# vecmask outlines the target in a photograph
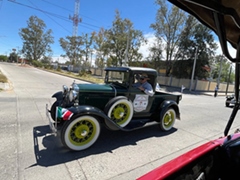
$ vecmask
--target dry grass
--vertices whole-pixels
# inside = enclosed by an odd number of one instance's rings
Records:
[[[87,75],[79,76],[78,74],[65,71],[60,71],[54,70],[44,69],[44,70],[58,74],[59,74],[70,77],[81,80],[90,82],[95,83],[102,83],[105,81],[102,78],[98,78],[91,75],[85,74]]]
[[[0,71],[0,83],[6,83],[8,80],[6,76]]]

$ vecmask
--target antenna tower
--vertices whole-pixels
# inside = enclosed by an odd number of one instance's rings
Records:
[[[73,36],[77,36],[78,32],[78,23],[82,21],[81,17],[80,19],[79,16],[79,12],[80,0],[75,0],[75,8],[74,15],[72,18],[70,14],[69,19],[71,19],[73,22]]]

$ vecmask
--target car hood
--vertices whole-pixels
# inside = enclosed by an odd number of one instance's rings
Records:
[[[79,90],[81,92],[106,92],[104,93],[108,92],[112,92],[114,91],[113,87],[109,86],[111,85],[105,84],[78,84]]]

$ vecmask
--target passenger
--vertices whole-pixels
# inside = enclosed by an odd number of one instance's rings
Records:
[[[138,82],[137,81],[134,85],[133,83],[133,87],[135,87],[146,93],[147,95],[151,96],[155,95],[154,94],[152,86],[147,80],[149,80],[148,75],[145,73],[144,73],[139,77]]]

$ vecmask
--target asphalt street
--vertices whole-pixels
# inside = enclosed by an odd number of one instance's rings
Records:
[[[183,93],[183,98],[179,105],[181,114],[181,120],[177,121],[172,131],[168,132],[161,132],[158,126],[151,126],[130,132],[112,131],[102,128],[100,136],[96,143],[90,148],[80,152],[74,152],[67,149],[62,145],[59,136],[55,137],[50,131],[45,113],[46,104],[51,104],[56,100],[50,97],[56,92],[62,90],[62,85],[69,85],[73,82],[72,78],[62,76],[44,71],[31,67],[23,67],[16,64],[4,63],[0,62],[0,69],[9,79],[8,87],[0,91],[0,132],[1,136],[0,157],[1,164],[0,169],[0,175],[1,179],[14,180],[41,180],[45,179],[52,180],[56,179],[61,180],[130,180],[135,179],[177,156],[189,150],[210,140],[223,136],[224,129],[231,114],[232,108],[225,108],[225,97],[221,96],[215,97],[202,94],[193,94]],[[236,119],[231,128],[229,133],[233,132],[240,127],[239,114],[237,114]],[[83,81],[77,80],[77,83],[87,83]]]

